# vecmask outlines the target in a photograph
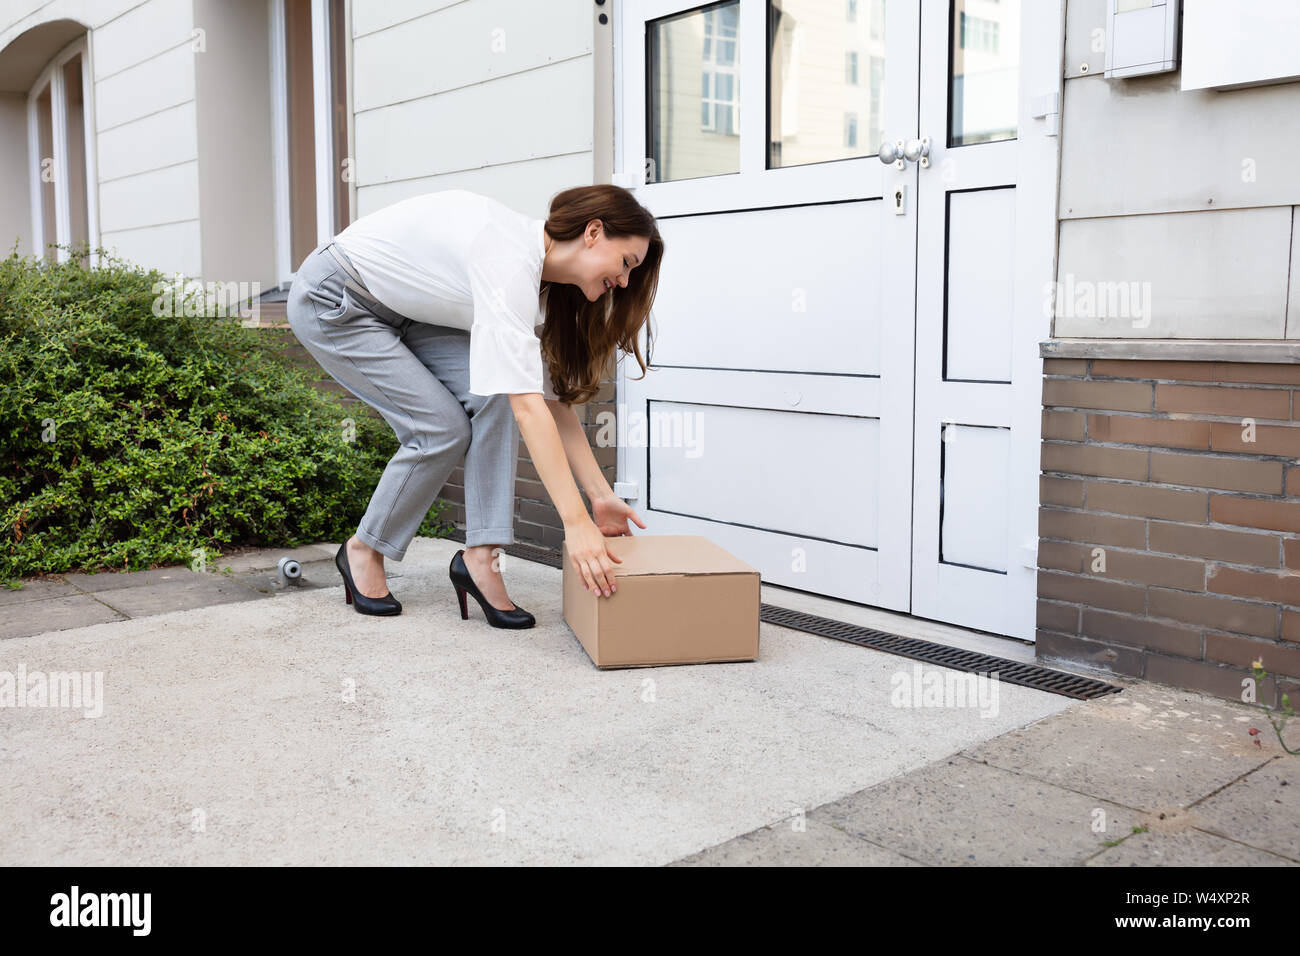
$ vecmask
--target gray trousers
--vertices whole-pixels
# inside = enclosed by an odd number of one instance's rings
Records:
[[[508,394],[481,396],[469,393],[469,332],[420,322],[398,314],[374,300],[341,249],[326,242],[306,258],[292,283],[287,303],[288,323],[301,344],[335,380],[378,412],[394,430],[400,445],[386,467],[355,533],[361,542],[398,562],[462,456],[465,462],[466,546],[513,544],[513,516],[519,435]]]

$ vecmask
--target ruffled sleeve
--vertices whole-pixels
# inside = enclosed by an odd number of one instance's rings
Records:
[[[478,395],[534,393],[554,394],[546,383],[539,335],[535,331],[534,321],[538,310],[538,277],[530,263],[520,256],[496,253],[476,242],[476,249],[468,264],[469,280],[474,303],[474,316],[470,332],[470,392]]]

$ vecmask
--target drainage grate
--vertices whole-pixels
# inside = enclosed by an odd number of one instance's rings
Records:
[[[990,655],[898,635],[768,604],[760,604],[761,621],[826,637],[962,671],[984,673],[997,672],[999,681],[1079,699],[1091,699],[1123,691],[1120,687],[1101,681]]]
[[[1091,699],[1122,692],[1122,688],[1102,681],[1012,660],[899,635],[764,603],[760,607],[760,620],[774,625],[802,631],[961,671],[987,674],[996,671],[999,681],[1079,699]],[[561,557],[558,551],[520,543],[501,547],[505,553],[555,568],[561,568]],[[447,535],[448,539],[464,543],[464,529],[455,529]]]

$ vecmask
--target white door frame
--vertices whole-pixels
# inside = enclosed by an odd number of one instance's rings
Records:
[[[273,219],[276,273],[282,286],[293,281],[298,263],[292,261],[292,240],[290,201],[287,89],[286,34],[283,0],[268,0],[271,77],[271,124],[273,187]],[[314,127],[314,154],[316,189],[316,222],[317,244],[322,243],[334,236],[335,200],[332,179],[333,112],[331,108],[329,22],[327,0],[311,0]]]
[[[71,238],[71,198],[69,193],[65,68],[65,64],[80,54],[83,104],[83,135],[85,152],[87,235],[93,267],[99,264],[97,249],[100,243],[97,201],[98,192],[95,140],[95,121],[94,89],[90,47],[86,35],[82,35],[58,51],[41,72],[27,95],[27,111],[33,250],[34,254],[43,258],[46,241],[67,244]],[[51,141],[55,203],[55,237],[45,237],[43,203],[41,193],[41,164],[37,102],[40,93],[49,84],[51,96]],[[68,261],[68,251],[60,247],[55,254],[58,262]]]

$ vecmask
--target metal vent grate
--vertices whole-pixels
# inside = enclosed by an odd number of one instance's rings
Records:
[[[1090,699],[1121,692],[1122,688],[1101,681],[1012,660],[898,635],[768,604],[761,604],[760,619],[765,622],[855,644],[877,650],[962,671],[981,673],[997,672],[1000,681],[1080,699]]]
[[[1000,681],[1078,699],[1091,699],[1122,692],[1122,688],[1102,681],[999,657],[894,634],[764,603],[760,607],[760,620],[774,625],[802,631],[949,668],[954,670],[987,674],[996,671]],[[559,551],[518,543],[501,547],[504,553],[559,569],[562,565]],[[447,535],[448,539],[464,543],[464,529],[456,529]]]

